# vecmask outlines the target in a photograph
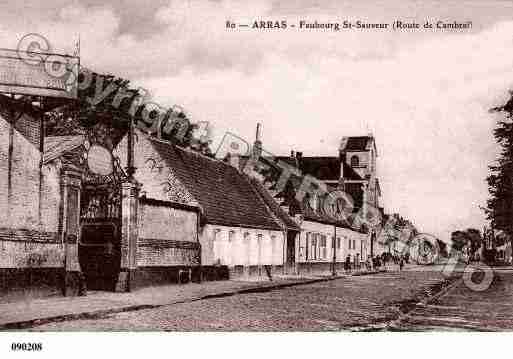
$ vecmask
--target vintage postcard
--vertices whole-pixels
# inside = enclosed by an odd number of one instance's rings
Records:
[[[84,0],[6,1],[0,4],[0,328],[4,333],[83,332],[201,332],[272,332],[462,332],[513,331],[513,184],[513,3],[501,1],[306,1],[158,0],[149,2]],[[10,340],[6,352],[45,352],[44,340]]]

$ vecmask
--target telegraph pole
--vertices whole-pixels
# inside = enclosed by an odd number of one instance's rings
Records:
[[[333,254],[332,271],[332,275],[335,276],[337,275],[336,268],[336,253],[337,247],[336,249],[337,235],[337,227],[335,223],[334,228],[334,234],[332,242]]]

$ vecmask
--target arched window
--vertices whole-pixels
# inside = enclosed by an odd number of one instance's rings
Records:
[[[358,167],[359,165],[359,160],[358,156],[354,155],[355,156],[352,156],[350,160],[351,166],[352,167]]]

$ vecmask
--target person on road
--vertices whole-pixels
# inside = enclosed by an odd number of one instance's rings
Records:
[[[344,267],[346,272],[350,271],[350,266],[351,266],[350,262],[350,258],[348,254],[345,261],[345,263]]]
[[[399,266],[401,272],[404,266],[404,259],[401,257],[399,260]]]

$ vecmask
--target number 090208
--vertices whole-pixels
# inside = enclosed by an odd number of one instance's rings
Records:
[[[11,346],[11,350],[14,351],[41,351],[43,348],[42,343],[22,343],[16,342],[18,343],[12,343]]]

